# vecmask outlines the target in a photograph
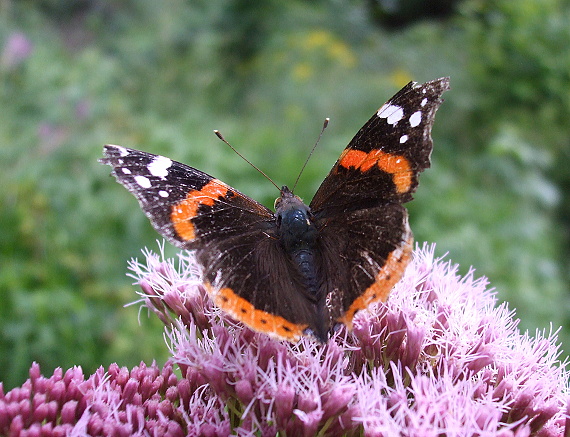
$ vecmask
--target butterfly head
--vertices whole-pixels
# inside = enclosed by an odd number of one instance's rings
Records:
[[[282,186],[280,197],[275,200],[275,213],[277,220],[277,225],[280,231],[281,237],[286,246],[293,245],[300,243],[312,243],[315,235],[316,229],[312,219],[310,208],[304,204],[300,197],[296,196],[292,192],[287,186]]]
[[[277,216],[282,211],[289,209],[292,207],[298,207],[298,205],[303,205],[308,210],[309,208],[305,205],[300,197],[293,194],[293,193],[287,186],[283,186],[280,190],[280,196],[275,201],[274,206]]]

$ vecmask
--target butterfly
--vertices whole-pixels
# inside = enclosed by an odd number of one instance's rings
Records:
[[[413,237],[404,203],[410,201],[417,187],[420,172],[429,167],[432,148],[431,131],[436,111],[442,102],[441,96],[449,87],[449,78],[441,78],[421,84],[410,82],[381,107],[357,133],[344,150],[308,206],[286,186],[282,186],[273,211],[208,174],[166,157],[115,145],[106,145],[101,163],[111,165],[114,177],[133,194],[156,230],[176,247],[193,251],[202,270],[203,284],[215,304],[234,318],[257,331],[294,342],[308,333],[324,343],[339,322],[351,329],[355,314],[376,301],[385,301],[394,285],[400,280],[411,258]]]

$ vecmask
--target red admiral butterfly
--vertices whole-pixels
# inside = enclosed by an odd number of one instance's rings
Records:
[[[355,313],[375,301],[385,301],[394,285],[399,281],[411,257],[413,237],[409,227],[407,211],[402,204],[411,200],[418,183],[419,173],[429,166],[432,147],[431,130],[436,110],[442,102],[441,94],[449,88],[448,77],[422,84],[410,82],[377,111],[353,138],[323,182],[308,207],[284,185],[275,204],[275,213],[259,203],[209,175],[171,159],[136,150],[110,145],[105,146],[102,163],[113,166],[112,173],[137,199],[156,230],[175,246],[195,251],[197,260],[202,267],[204,284],[217,306],[253,329],[275,337],[295,341],[308,332],[324,343],[335,323],[344,323],[350,330]]]

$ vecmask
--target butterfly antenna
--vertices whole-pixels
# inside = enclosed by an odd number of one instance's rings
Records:
[[[325,118],[321,131],[316,141],[307,158],[298,175],[293,187],[292,192],[294,192],[297,184],[309,160],[314,152],[316,148],[319,143],[324,131],[327,127],[330,120],[330,118]]]
[[[281,189],[269,176],[250,161],[246,158],[231,145],[223,136],[218,130],[214,130],[214,132],[218,138],[222,141],[228,146],[240,157],[260,173],[269,181],[280,191],[281,191]]]

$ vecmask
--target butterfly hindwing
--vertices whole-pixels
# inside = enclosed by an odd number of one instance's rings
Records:
[[[295,270],[291,268],[291,262],[286,253],[282,248],[274,228],[267,228],[263,230],[252,230],[248,233],[228,239],[216,239],[207,247],[197,249],[196,254],[197,260],[203,267],[203,278],[209,293],[217,305],[234,317],[255,330],[267,333],[278,338],[296,341],[308,329],[315,331],[314,327],[322,324],[317,308],[311,301],[307,300],[303,291],[301,279]],[[326,333],[321,335],[321,339],[326,339]]]

